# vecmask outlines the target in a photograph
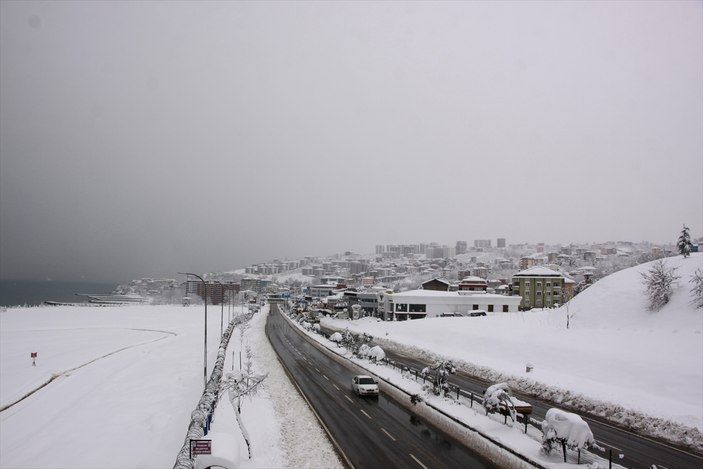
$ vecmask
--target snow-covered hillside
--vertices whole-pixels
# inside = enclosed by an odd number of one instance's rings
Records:
[[[703,266],[703,254],[697,253],[688,258],[673,257],[666,260],[668,266],[676,267],[679,278],[671,302],[658,312],[649,312],[640,273],[649,269],[649,263],[618,272],[601,280],[573,299],[567,310],[573,315],[568,330],[566,326],[567,307],[516,313],[496,313],[487,317],[440,318],[401,322],[379,322],[373,318],[358,321],[326,320],[328,326],[366,332],[376,337],[433,356],[449,357],[467,370],[494,381],[508,381],[525,392],[550,398],[569,406],[592,409],[604,416],[621,421],[632,420],[645,431],[666,436],[686,429],[672,429],[667,421],[699,430],[687,433],[699,440],[703,426],[703,311],[692,306],[689,280],[694,271]],[[532,372],[525,372],[528,363],[534,366]],[[659,418],[663,421],[643,417],[640,413]]]

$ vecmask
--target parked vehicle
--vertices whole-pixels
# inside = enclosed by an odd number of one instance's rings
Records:
[[[352,390],[359,396],[379,396],[379,388],[376,380],[370,376],[366,375],[357,375],[352,378]]]

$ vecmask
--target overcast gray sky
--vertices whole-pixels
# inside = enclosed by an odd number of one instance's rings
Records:
[[[674,242],[685,222],[695,237],[703,236],[703,3],[698,1],[550,2],[120,2],[16,2],[0,1],[0,278],[123,281],[144,276],[176,276],[177,271],[207,272],[233,269],[269,260],[352,251],[369,254],[379,244],[507,238],[508,243],[537,242],[560,243],[620,240]]]

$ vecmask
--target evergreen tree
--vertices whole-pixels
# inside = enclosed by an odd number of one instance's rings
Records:
[[[689,232],[689,228],[684,225],[681,234],[678,239],[677,244],[678,250],[681,255],[685,258],[689,256],[692,249],[692,245]]]
[[[667,267],[666,263],[661,259],[653,263],[649,270],[641,273],[645,287],[645,291],[649,298],[649,311],[658,311],[668,303],[673,293],[672,283],[680,278],[676,273],[677,268],[673,267]]]
[[[690,282],[694,286],[691,290],[693,297],[693,303],[696,308],[703,308],[703,272],[699,267],[691,277]]]

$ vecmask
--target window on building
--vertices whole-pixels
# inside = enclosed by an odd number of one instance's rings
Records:
[[[396,308],[395,311],[400,312],[407,312],[408,310],[408,305],[406,304],[396,304]]]
[[[539,298],[540,297],[542,296],[542,292],[541,291],[537,291],[536,294]]]
[[[542,287],[542,283],[543,282],[540,281],[536,282],[536,284],[537,288],[541,288]]]
[[[477,310],[479,309],[479,305],[475,304],[473,306],[472,304],[472,308],[473,310]]]
[[[508,305],[503,305],[502,307],[502,311],[505,312],[509,312],[509,308]]]
[[[424,304],[410,304],[409,307],[409,312],[422,312],[422,313],[426,312],[426,305]]]
[[[551,287],[551,282],[546,282],[546,287]]]
[[[494,310],[494,305],[490,304],[492,305],[488,305],[488,312],[493,312]]]

